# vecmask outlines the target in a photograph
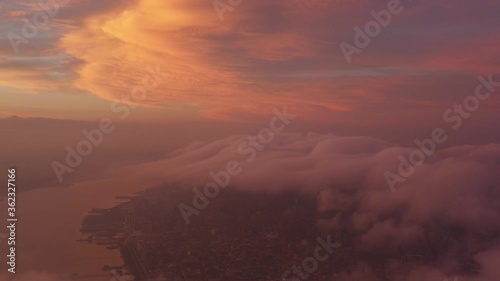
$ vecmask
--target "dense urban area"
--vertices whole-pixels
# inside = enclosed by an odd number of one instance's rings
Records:
[[[384,281],[384,268],[390,259],[411,263],[437,265],[437,256],[433,255],[431,245],[446,241],[428,241],[412,249],[402,249],[397,253],[390,253],[385,249],[364,251],[350,245],[356,242],[347,231],[321,232],[318,223],[323,215],[326,219],[333,214],[318,212],[315,194],[302,194],[297,192],[269,193],[248,192],[226,189],[196,216],[191,216],[191,222],[187,225],[178,209],[179,203],[192,201],[192,192],[173,188],[154,188],[132,196],[117,196],[123,202],[111,209],[93,209],[83,222],[81,232],[85,235],[79,242],[93,244],[120,251],[125,265],[104,265],[103,270],[109,272],[109,276],[118,276],[124,280],[171,280],[247,280],[251,281],[290,280],[333,280],[339,272],[354,268],[361,259]],[[301,269],[306,258],[314,256],[318,239],[336,241],[338,248],[323,261],[319,261],[313,271]],[[453,239],[451,231],[448,236],[441,239]],[[475,271],[472,264],[469,271]]]

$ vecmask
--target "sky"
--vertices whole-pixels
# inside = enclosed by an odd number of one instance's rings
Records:
[[[352,55],[349,64],[340,46],[343,42],[354,46],[355,27],[362,28],[374,18],[370,11],[386,10],[390,1],[338,0],[295,0],[241,1],[235,8],[226,4],[216,9],[211,1],[203,0],[159,0],[96,1],[50,0],[44,7],[32,1],[4,1],[1,9],[0,40],[0,115],[85,120],[97,120],[110,114],[110,103],[123,102],[137,106],[128,121],[167,123],[172,121],[217,120],[246,123],[268,117],[272,108],[286,105],[311,124],[341,124],[347,126],[366,125],[399,128],[410,126],[421,128],[440,119],[444,110],[475,91],[477,76],[498,73],[498,1],[482,0],[477,2],[442,0],[400,1],[398,11],[365,48]],[[149,81],[153,88],[144,92],[134,91],[143,98],[137,100],[130,97],[136,86],[140,86],[152,69],[157,71],[157,80]],[[32,38],[23,37],[23,29],[28,22],[38,22]],[[492,99],[480,109],[485,114],[493,114],[499,99]],[[45,10],[46,22],[35,17]]]

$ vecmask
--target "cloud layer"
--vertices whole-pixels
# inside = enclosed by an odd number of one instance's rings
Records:
[[[228,161],[235,160],[241,163],[242,173],[231,178],[230,187],[253,191],[266,191],[275,192],[292,189],[317,195],[318,214],[321,218],[316,222],[319,228],[330,233],[341,233],[352,249],[363,256],[369,256],[375,252],[380,254],[379,259],[385,261],[383,271],[393,280],[442,280],[450,276],[459,275],[461,280],[493,281],[498,272],[494,264],[500,256],[500,193],[498,189],[500,181],[500,145],[495,144],[480,146],[460,146],[439,150],[392,194],[384,177],[385,170],[395,170],[398,164],[397,155],[407,155],[411,148],[393,146],[380,140],[368,137],[341,137],[311,133],[306,135],[294,134],[279,134],[273,143],[257,154],[256,159],[247,163],[248,155],[238,154],[238,149],[245,138],[235,136],[210,143],[195,143],[172,154],[165,160],[135,167],[125,173],[139,175],[145,178],[153,178],[188,188],[201,187],[214,180],[208,174],[212,171],[216,173],[224,169]],[[371,280],[377,280],[375,269],[361,262],[351,275],[347,270],[340,280],[352,280],[364,276]],[[412,256],[422,256],[423,262],[412,260]],[[465,274],[476,271],[475,275]]]
[[[4,85],[30,93],[63,92],[88,92],[106,100],[122,100],[147,74],[147,68],[159,67],[165,75],[161,87],[149,92],[144,100],[136,102],[146,107],[174,109],[194,115],[218,119],[243,120],[264,114],[272,107],[286,104],[306,118],[313,120],[333,119],[339,122],[357,121],[387,124],[386,112],[399,117],[400,122],[410,122],[416,113],[425,113],[429,116],[474,90],[475,77],[480,74],[498,73],[498,44],[496,19],[497,1],[483,0],[474,5],[449,0],[402,2],[404,9],[363,52],[355,57],[353,64],[347,64],[339,47],[340,42],[353,43],[355,25],[362,27],[374,18],[369,13],[386,8],[388,1],[347,1],[325,0],[295,1],[276,0],[264,1],[244,1],[232,11],[224,12],[224,21],[220,21],[211,1],[199,0],[183,1],[133,0],[127,1],[108,1],[98,4],[93,1],[69,1],[32,42],[23,46],[23,51],[17,55],[10,52],[9,42],[3,39],[0,80]],[[30,16],[41,8],[21,1],[18,5],[6,5],[2,13],[8,21],[1,27],[6,31],[19,31],[22,26],[22,15]],[[27,73],[26,66],[35,66]]]

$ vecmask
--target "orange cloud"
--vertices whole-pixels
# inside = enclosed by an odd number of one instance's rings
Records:
[[[347,121],[355,119],[359,122],[394,122],[412,118],[420,110],[429,111],[438,101],[444,105],[454,102],[456,85],[461,84],[460,91],[470,91],[460,83],[465,75],[475,78],[477,72],[494,72],[498,71],[496,29],[492,24],[498,17],[492,12],[499,2],[487,0],[481,5],[452,4],[452,0],[405,2],[405,8],[363,52],[354,59],[351,65],[347,64],[338,43],[354,40],[353,26],[363,26],[373,19],[369,12],[387,7],[387,1],[287,0],[245,1],[224,15],[221,22],[210,0],[139,0],[98,2],[83,0],[72,1],[60,11],[50,27],[51,33],[45,33],[27,46],[22,58],[0,52],[0,83],[6,87],[21,89],[28,93],[60,92],[73,93],[77,90],[90,93],[108,101],[123,100],[149,74],[148,69],[158,68],[162,74],[161,84],[148,92],[145,100],[131,101],[144,107],[164,108],[168,111],[182,111],[187,115],[229,120],[248,120],[250,116],[267,115],[273,107],[287,105],[306,118],[320,121],[333,119]],[[10,11],[9,21],[19,22],[17,11]],[[433,78],[436,74],[445,82],[438,84]],[[389,120],[385,116],[389,112],[399,117]],[[10,43],[0,40],[0,47],[8,47]]]
[[[69,54],[85,62],[78,70],[77,87],[95,94],[107,100],[119,100],[144,78],[148,67],[153,68],[158,66],[164,77],[160,87],[148,93],[147,98],[139,103],[144,106],[163,106],[168,107],[175,104],[187,104],[212,117],[225,110],[232,110],[237,106],[238,110],[258,112],[253,109],[288,103],[326,103],[322,101],[311,101],[310,97],[298,95],[291,97],[285,96],[290,90],[286,83],[270,81],[254,70],[255,66],[261,63],[281,63],[300,58],[313,57],[318,49],[317,43],[306,39],[302,34],[285,30],[272,32],[253,31],[243,23],[249,19],[242,4],[232,15],[237,19],[233,22],[220,22],[212,6],[203,1],[181,1],[141,0],[134,8],[123,11],[113,17],[106,15],[99,15],[88,18],[82,28],[70,31],[61,41],[60,46]],[[345,108],[344,106],[333,103],[324,105],[328,108]]]

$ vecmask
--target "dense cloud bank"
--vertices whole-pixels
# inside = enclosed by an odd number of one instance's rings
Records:
[[[341,137],[311,133],[306,135],[294,134],[278,134],[272,143],[252,146],[247,138],[235,136],[210,143],[194,143],[169,155],[165,160],[135,167],[134,171],[142,176],[154,177],[189,188],[201,187],[211,182],[227,183],[227,178],[221,175],[230,161],[237,161],[240,173],[229,177],[229,188],[278,192],[288,189],[317,194],[319,219],[316,225],[324,231],[340,235],[355,252],[369,260],[372,253],[378,253],[370,258],[384,260],[383,269],[393,280],[443,280],[447,277],[460,276],[460,280],[494,280],[500,273],[495,265],[500,258],[500,193],[498,186],[500,175],[500,145],[494,144],[479,146],[458,146],[439,150],[428,158],[423,165],[416,167],[415,172],[398,185],[395,192],[391,192],[383,174],[388,170],[396,172],[399,164],[398,155],[405,157],[415,148],[398,147],[370,137]],[[373,266],[361,262],[356,267],[343,273],[339,280],[376,280]]]
[[[227,187],[250,191],[282,192],[289,189],[316,195],[318,218],[316,225],[322,232],[331,234],[342,241],[344,249],[349,249],[359,260],[335,276],[335,280],[386,280],[379,277],[381,269],[389,280],[453,280],[456,275],[460,281],[496,281],[500,273],[498,265],[500,258],[500,193],[498,186],[500,175],[500,145],[460,146],[439,149],[420,166],[391,192],[384,175],[387,170],[397,173],[400,155],[407,158],[413,147],[401,147],[370,137],[341,137],[330,134],[276,134],[268,144],[254,138],[235,136],[211,142],[197,142],[171,153],[163,160],[117,169],[107,176],[140,178],[148,182],[156,181],[185,187],[190,193],[192,188],[197,187],[202,190],[207,183],[226,182],[227,164],[236,162],[239,173],[230,176]]]

